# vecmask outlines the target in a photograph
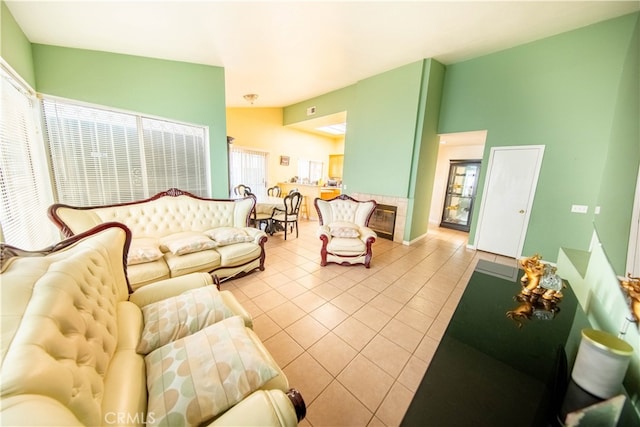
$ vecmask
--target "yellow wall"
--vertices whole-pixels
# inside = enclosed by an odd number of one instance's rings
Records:
[[[269,152],[267,178],[268,186],[274,185],[278,182],[287,181],[297,174],[298,159],[303,159],[324,162],[324,180],[326,177],[329,155],[344,152],[344,138],[336,140],[318,135],[301,131],[283,126],[283,108],[228,108],[226,112],[227,118],[227,135],[234,137],[233,145]],[[280,166],[280,156],[290,156],[289,166]]]

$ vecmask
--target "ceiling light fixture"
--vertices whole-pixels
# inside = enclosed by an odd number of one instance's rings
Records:
[[[249,101],[253,106],[254,102],[255,101],[256,101],[258,97],[258,95],[256,94],[247,94],[243,96],[245,100]]]

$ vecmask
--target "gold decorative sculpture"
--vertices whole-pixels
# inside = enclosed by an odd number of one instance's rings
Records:
[[[517,322],[518,327],[522,327],[524,319],[538,318],[537,319],[549,320],[554,318],[556,313],[560,310],[557,304],[563,297],[561,290],[565,286],[563,281],[556,273],[556,267],[546,263],[541,262],[542,256],[538,254],[534,254],[533,256],[521,259],[519,263],[524,272],[520,280],[522,285],[520,293],[513,298],[520,303],[515,309],[511,310],[506,313],[507,317]]]
[[[621,287],[627,296],[631,311],[634,317],[636,322],[640,323],[640,277],[631,277],[631,273],[628,273],[627,278],[620,280]]]
[[[556,267],[541,262],[543,256],[536,254],[530,257],[521,259],[520,264],[524,272],[521,281],[523,288],[521,292],[524,295],[541,294],[543,299],[550,300],[563,298],[561,290],[564,286],[561,278],[556,275]]]

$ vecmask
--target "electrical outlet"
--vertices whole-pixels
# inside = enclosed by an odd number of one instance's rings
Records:
[[[601,210],[600,206],[596,206],[594,209],[594,214],[598,215],[599,213],[600,215],[600,208]]]
[[[308,107],[306,111],[308,117],[309,116],[314,115],[316,112],[316,107],[314,106],[310,107]]]
[[[572,213],[579,213],[586,214],[588,211],[588,206],[584,205],[572,205],[571,210]]]

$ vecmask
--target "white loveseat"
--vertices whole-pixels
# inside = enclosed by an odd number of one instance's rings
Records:
[[[335,263],[343,265],[354,265],[363,264],[369,269],[372,256],[372,246],[377,237],[377,233],[368,227],[369,221],[373,214],[377,204],[375,200],[361,201],[357,200],[347,195],[343,194],[327,201],[316,197],[314,204],[318,213],[320,225],[317,234],[322,242],[321,253],[321,265],[325,266],[329,263]]]
[[[127,272],[130,283],[134,290],[149,283],[194,272],[213,272],[222,280],[246,274],[257,269],[264,270],[266,233],[249,225],[250,216],[256,201],[250,197],[239,199],[207,199],[176,189],[170,189],[148,199],[114,205],[83,207],[55,204],[49,208],[49,216],[66,237],[85,231],[102,223],[114,221],[124,224],[131,230],[133,238],[129,255]]]
[[[305,405],[299,393],[290,389],[285,375],[247,324],[252,319],[228,291],[218,291],[208,273],[194,273],[148,285],[130,295],[123,264],[130,239],[129,229],[118,223],[106,223],[42,251],[27,252],[0,243],[0,263],[2,332],[0,370],[0,417],[3,425],[19,426],[118,425],[201,425],[294,426],[304,417]],[[182,316],[185,312],[205,303],[205,298],[192,298],[196,292],[216,302],[218,312],[197,307],[198,316]],[[173,350],[188,346],[187,339],[200,339],[194,351],[188,351],[187,365]],[[172,323],[167,309],[154,318],[154,309],[174,307],[178,314]],[[167,343],[152,341],[168,328],[175,336],[164,334]],[[217,350],[222,344],[239,351],[234,355]],[[258,361],[259,370],[244,362],[247,358]]]

